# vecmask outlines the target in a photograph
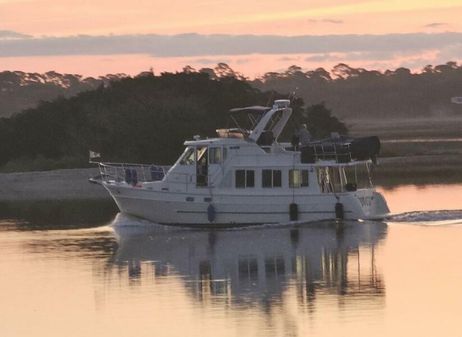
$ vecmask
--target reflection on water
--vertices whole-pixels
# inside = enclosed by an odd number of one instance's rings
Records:
[[[33,228],[43,230],[57,228],[76,228],[96,226],[109,221],[114,217],[117,212],[117,208],[111,198],[90,200],[55,200],[33,201],[16,201],[12,202],[4,201],[0,201],[0,219],[13,221],[23,225],[16,228],[28,230]]]
[[[382,223],[346,223],[342,231],[333,222],[286,227],[275,226],[222,230],[174,228],[151,224],[119,214],[109,226],[75,229],[57,225],[51,230],[36,231],[33,225],[25,228],[21,222],[0,221],[1,225],[8,224],[8,230],[0,231],[0,244],[4,249],[0,258],[0,269],[8,271],[8,276],[0,274],[0,289],[8,291],[0,294],[3,305],[0,309],[0,316],[8,323],[0,326],[0,336],[90,336],[128,336],[134,323],[148,330],[142,335],[203,336],[268,336],[297,335],[307,328],[299,316],[317,321],[316,316],[359,310],[380,311],[384,308],[385,282],[375,259],[375,249],[387,236],[387,225]],[[78,326],[77,330],[69,331],[69,324]],[[212,330],[204,332],[203,326],[208,326]],[[242,332],[227,328],[231,325]],[[21,324],[25,318],[30,324]],[[60,315],[59,322],[52,318]],[[188,322],[177,326],[178,321]]]
[[[458,336],[462,298],[462,269],[458,267],[462,258],[462,201],[448,201],[461,186],[428,186],[425,190],[409,186],[384,191],[394,213],[405,212],[391,217],[386,224],[378,222],[346,222],[342,230],[336,223],[324,222],[293,226],[268,226],[213,230],[160,226],[115,213],[112,207],[92,202],[36,203],[0,203],[0,337],[30,336],[65,337],[98,336],[326,336]]]
[[[425,185],[421,186],[411,185],[396,186],[388,189],[381,188],[377,190],[384,195],[391,212],[395,214],[406,212],[438,211],[443,210],[462,210],[462,184],[440,185]]]
[[[204,230],[167,230],[161,226],[140,224],[133,227],[133,219],[119,214],[113,223],[119,247],[113,260],[118,269],[117,276],[124,268],[126,277],[132,279],[151,277],[159,277],[180,276],[191,295],[200,302],[217,301],[243,307],[257,305],[268,311],[274,305],[281,305],[285,293],[289,288],[296,293],[298,304],[314,309],[318,296],[335,295],[339,297],[339,305],[345,305],[349,298],[361,297],[362,301],[373,301],[381,306],[385,289],[383,279],[375,267],[374,248],[386,234],[386,225],[382,223],[347,223],[342,231],[337,230],[335,223],[323,223],[294,227],[281,227],[251,228],[236,230],[210,231]]]

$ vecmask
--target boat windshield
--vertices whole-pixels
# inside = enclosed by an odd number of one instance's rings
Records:
[[[229,115],[235,126],[235,129],[241,130],[243,134],[247,133],[252,130],[258,123],[264,114],[272,108],[267,107],[257,106],[252,107],[238,108],[230,110]]]
[[[188,147],[183,154],[180,159],[179,163],[182,165],[193,165],[195,162],[195,148],[193,147]]]

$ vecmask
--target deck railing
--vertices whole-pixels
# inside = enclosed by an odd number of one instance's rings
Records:
[[[334,160],[338,163],[346,163],[352,161],[352,156],[350,146],[350,144],[325,143],[324,143],[321,143],[312,145],[315,161],[322,160]]]
[[[113,181],[118,182],[122,182],[124,181],[130,184],[136,185],[137,183],[157,181],[162,180],[170,167],[167,166],[144,164],[120,163],[98,163],[100,172],[101,180],[107,182]]]
[[[330,143],[313,143],[308,145],[300,147],[301,159],[301,163],[315,163],[318,161],[326,161],[324,160],[334,161],[337,163],[348,163],[354,161],[353,158],[350,144]]]

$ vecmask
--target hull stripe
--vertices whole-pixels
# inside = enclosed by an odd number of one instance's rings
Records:
[[[224,211],[222,212],[218,212],[215,214],[252,214],[256,215],[257,214],[261,215],[272,214],[288,214],[288,212],[246,212],[244,211],[240,212]],[[298,213],[305,214],[333,214],[336,212],[334,211],[304,211]],[[205,211],[199,211],[177,210],[177,213],[188,214],[207,214],[207,212]],[[345,211],[345,213],[353,213],[350,211]]]

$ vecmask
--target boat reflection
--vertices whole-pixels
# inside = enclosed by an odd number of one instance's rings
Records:
[[[145,278],[147,273],[150,278],[179,277],[187,290],[197,301],[207,303],[223,303],[234,306],[261,306],[268,309],[276,303],[282,303],[286,292],[293,292],[299,305],[311,308],[319,297],[333,297],[344,303],[346,299],[374,302],[382,306],[385,290],[383,278],[376,266],[374,250],[377,244],[387,235],[387,224],[375,222],[348,222],[340,232],[334,222],[293,226],[273,226],[226,230],[205,230],[174,228],[150,224],[119,214],[113,223],[118,245],[113,261],[113,267],[117,267],[119,275],[125,275],[132,281]]]

